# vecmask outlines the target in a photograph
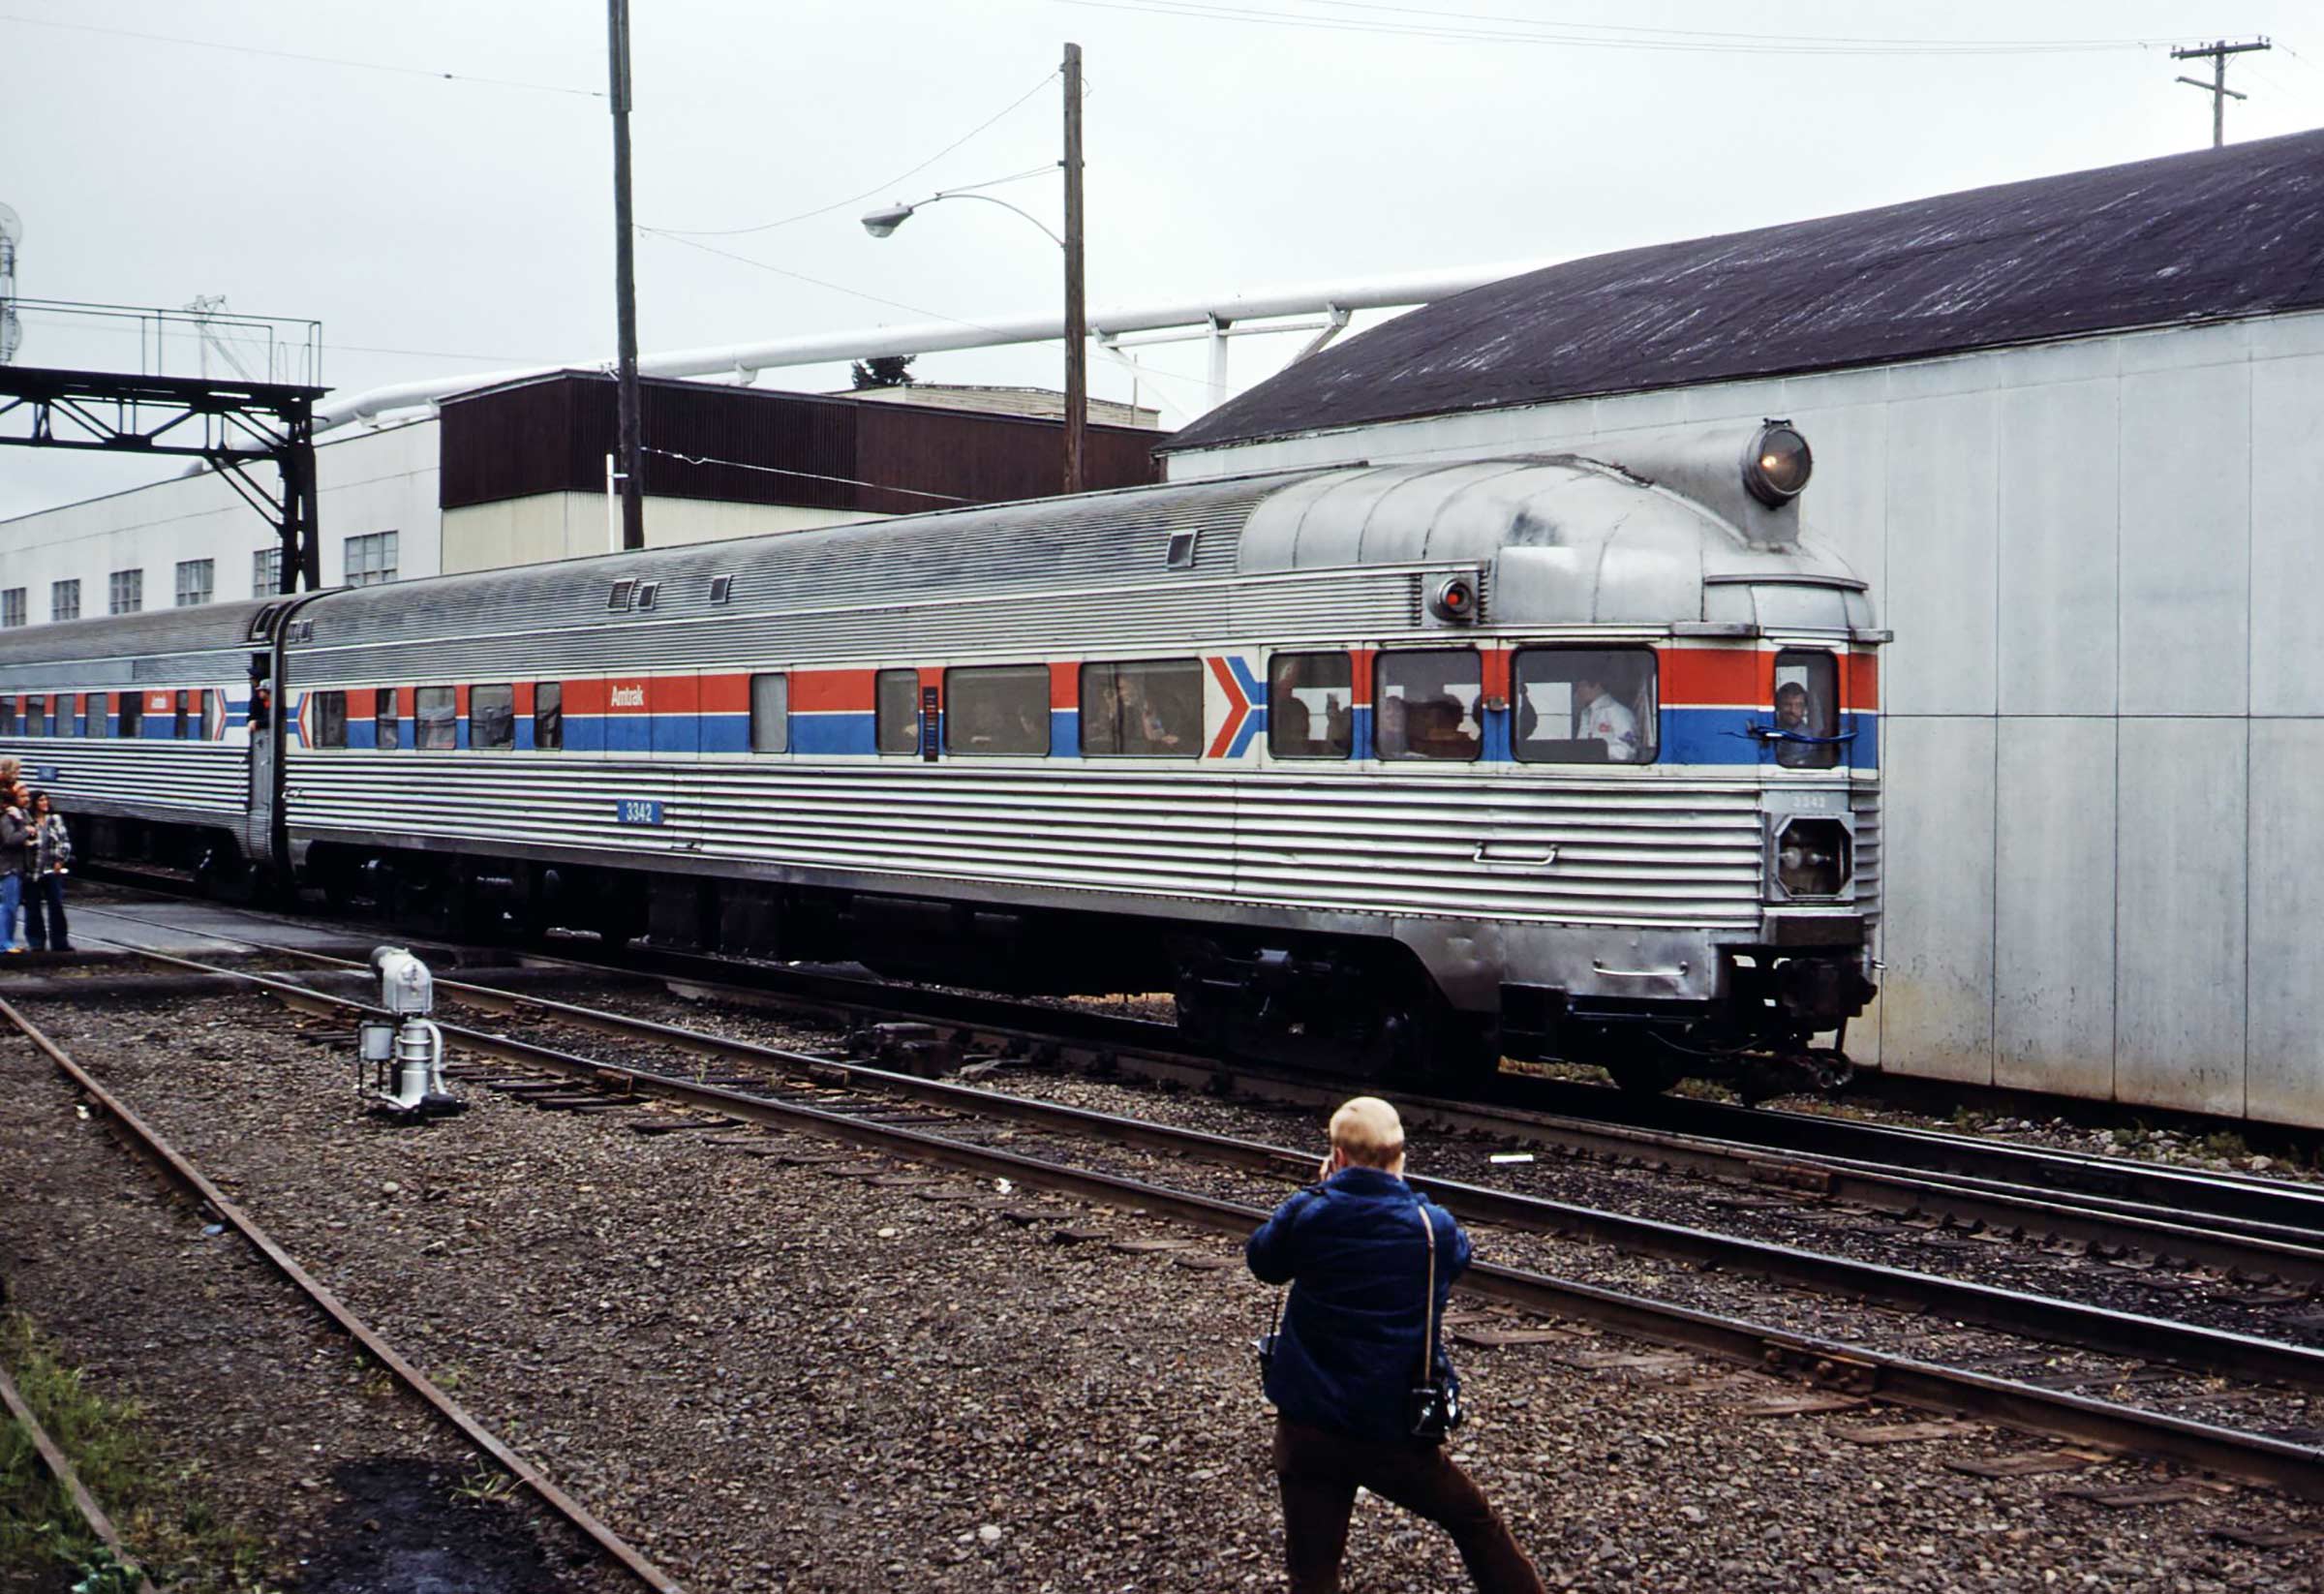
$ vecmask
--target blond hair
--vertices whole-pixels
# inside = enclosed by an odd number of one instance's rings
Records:
[[[1399,1115],[1391,1104],[1378,1097],[1361,1096],[1347,1101],[1335,1111],[1330,1122],[1330,1140],[1334,1150],[1344,1153],[1348,1163],[1393,1172],[1404,1156],[1405,1137]]]

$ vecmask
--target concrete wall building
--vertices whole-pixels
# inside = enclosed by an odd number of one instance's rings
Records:
[[[1697,422],[1791,418],[1816,450],[1803,534],[1844,554],[1869,581],[1895,640],[1883,659],[1884,994],[1850,1049],[1895,1071],[2315,1125],[2324,1115],[2324,591],[2312,577],[2324,535],[2324,134],[2303,136],[1575,262],[1444,300],[1291,369],[1198,422],[1165,446],[1173,480],[1364,457],[1378,464],[1574,449]]]

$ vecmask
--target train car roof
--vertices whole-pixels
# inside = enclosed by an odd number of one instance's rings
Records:
[[[1968,191],[1853,213],[1624,251],[1561,263],[1437,301],[1293,365],[1164,441],[1163,453],[1436,414],[1904,360],[2010,344],[2324,306],[2324,132],[2314,132]]]

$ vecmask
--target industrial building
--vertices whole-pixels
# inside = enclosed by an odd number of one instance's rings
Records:
[[[1207,415],[1164,445],[1174,481],[1348,460],[1440,461],[1570,449],[1701,422],[1789,416],[1816,450],[1804,535],[1841,552],[1870,583],[1895,638],[1884,663],[1884,996],[1849,1036],[1851,1053],[1895,1071],[2269,1119],[2311,1120],[2324,1073],[2316,938],[2324,894],[2324,607],[2310,579],[2324,517],[2324,134],[2309,134],[1564,263],[1448,298],[1306,360]]]
[[[648,544],[657,546],[756,535],[933,508],[1053,495],[1061,483],[1061,428],[1055,404],[987,391],[884,389],[872,400],[646,378],[642,383]],[[603,372],[563,371],[520,378],[447,398],[431,416],[338,429],[316,447],[323,585],[359,585],[603,552],[619,538],[609,531],[607,471],[615,432],[616,385]],[[276,590],[280,555],[274,528],[213,471],[199,467],[184,476],[0,522],[0,625],[15,626],[258,596]],[[1085,467],[1090,488],[1134,485],[1154,479],[1152,411],[1092,406]]]

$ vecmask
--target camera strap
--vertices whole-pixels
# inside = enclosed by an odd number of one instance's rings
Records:
[[[1422,1223],[1425,1237],[1427,1261],[1424,1300],[1424,1327],[1420,1384],[1433,1386],[1436,1343],[1436,1332],[1433,1277],[1436,1251],[1433,1225],[1427,1214],[1424,1197],[1416,1201],[1415,1211]]]

